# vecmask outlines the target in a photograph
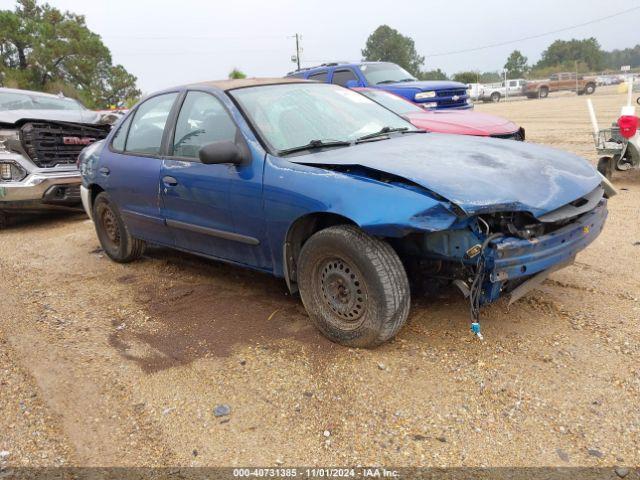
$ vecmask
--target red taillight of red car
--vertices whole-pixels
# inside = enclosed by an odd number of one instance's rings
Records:
[[[618,125],[620,129],[620,133],[623,137],[628,138],[633,137],[636,133],[638,126],[639,120],[637,116],[633,115],[622,115],[618,120]]]

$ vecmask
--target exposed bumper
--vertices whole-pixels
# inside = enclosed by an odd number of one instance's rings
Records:
[[[0,208],[7,209],[37,208],[40,206],[44,208],[59,206],[75,206],[80,203],[79,190],[81,179],[79,171],[71,170],[52,172],[35,172],[28,175],[21,181],[0,183]]]
[[[92,218],[91,192],[84,185],[80,185],[80,194],[83,207],[86,213],[91,220]]]
[[[602,200],[596,208],[584,214],[576,221],[562,228],[542,237],[532,240],[509,238],[493,242],[493,264],[489,272],[489,280],[494,283],[517,279],[526,276],[530,276],[571,260],[580,251],[596,239],[603,227],[607,216],[606,200]]]

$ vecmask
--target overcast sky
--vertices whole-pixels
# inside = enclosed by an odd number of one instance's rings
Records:
[[[55,7],[85,15],[89,27],[100,35],[112,53],[114,62],[122,64],[139,79],[139,87],[147,93],[169,86],[196,81],[224,78],[232,68],[237,67],[252,76],[281,76],[294,67],[290,59],[295,50],[293,33],[302,33],[303,66],[338,60],[358,61],[368,35],[379,25],[386,24],[413,38],[418,52],[426,57],[425,69],[440,68],[450,74],[464,70],[499,70],[514,47],[519,49],[534,63],[552,40],[595,36],[605,49],[624,48],[640,43],[640,9],[626,15],[561,33],[480,51],[429,57],[434,54],[461,50],[528,37],[582,23],[640,5],[640,0],[540,0],[532,1],[510,0],[404,0],[400,2],[373,0],[242,0],[218,2],[201,0],[110,0],[106,1],[48,0]],[[0,0],[0,9],[14,9],[14,0]]]

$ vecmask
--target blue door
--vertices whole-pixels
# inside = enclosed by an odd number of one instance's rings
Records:
[[[162,206],[162,213],[178,248],[263,269],[271,264],[267,250],[264,221],[262,213],[262,172],[263,158],[258,155],[244,165],[220,164],[208,165],[200,163],[198,152],[203,145],[218,141],[241,141],[240,132],[227,110],[219,100],[209,92],[191,91],[186,95],[177,118],[169,154],[162,163],[160,175]]]
[[[162,163],[161,154],[163,137],[167,120],[179,93],[169,93],[153,97],[143,102],[129,118],[120,125],[108,150],[102,155],[98,175],[103,178],[108,193],[120,210],[129,231],[135,237],[150,241],[169,245],[173,243],[171,235],[165,224],[161,213],[159,191],[160,172]]]

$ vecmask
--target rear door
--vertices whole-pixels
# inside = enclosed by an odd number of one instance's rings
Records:
[[[98,175],[102,179],[108,193],[123,215],[124,220],[132,235],[146,240],[171,245],[171,237],[165,225],[160,211],[159,184],[163,139],[168,118],[178,98],[178,91],[154,96],[141,103],[131,115],[121,124],[112,141],[106,154],[102,155]]]
[[[210,143],[220,141],[243,142],[243,137],[229,111],[222,101],[210,92],[192,90],[184,98],[171,135],[168,156],[163,162],[160,175],[161,183],[162,212],[179,248],[215,257],[262,268],[270,264],[266,248],[262,200],[262,168],[264,159],[256,156],[243,165],[223,164],[202,164],[199,159],[199,148]]]

